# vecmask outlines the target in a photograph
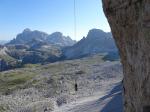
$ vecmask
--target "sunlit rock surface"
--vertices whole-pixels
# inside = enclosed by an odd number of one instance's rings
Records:
[[[103,0],[103,5],[104,11],[105,13],[112,30],[113,35],[116,41],[116,43],[119,48],[120,53],[124,71],[124,111],[127,112],[149,112],[150,106],[150,0]]]

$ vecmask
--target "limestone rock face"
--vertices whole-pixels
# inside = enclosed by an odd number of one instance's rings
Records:
[[[111,29],[117,45],[119,49],[124,71],[124,82],[123,80],[124,86],[124,111],[127,112],[149,112],[150,106],[150,0],[103,0],[103,6],[105,14],[111,27]]]

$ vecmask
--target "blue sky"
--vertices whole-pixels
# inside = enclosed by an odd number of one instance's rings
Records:
[[[63,34],[67,36],[67,35],[71,36],[72,39],[80,40],[83,36],[86,36],[89,30],[93,28],[96,28],[101,29],[107,32],[111,30],[110,29],[106,19],[103,13],[101,0],[76,0],[76,4],[77,26],[77,37],[74,37],[74,20],[73,16],[74,8],[73,2],[74,4],[74,0],[0,0],[0,40],[9,40],[16,37],[17,34],[21,32],[26,28],[30,28],[32,30],[38,30],[46,32],[50,34],[53,32],[58,31],[62,32]]]

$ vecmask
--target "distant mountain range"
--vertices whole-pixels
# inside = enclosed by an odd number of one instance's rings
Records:
[[[12,68],[19,67],[25,64],[31,63],[32,64],[40,63],[42,64],[50,62],[54,62],[63,60],[80,58],[95,54],[100,53],[104,55],[104,60],[115,60],[119,58],[118,52],[111,33],[107,33],[101,30],[97,29],[93,29],[89,31],[87,36],[77,42],[73,40],[68,36],[63,36],[63,34],[59,32],[56,32],[49,35],[49,34],[40,31],[34,30],[36,31],[32,31],[29,29],[25,29],[22,33],[18,34],[15,39],[12,40],[6,44],[0,46],[0,65],[4,65],[6,66],[1,66],[0,71]]]
[[[63,50],[64,54],[67,59],[71,59],[83,57],[89,55],[98,53],[102,53],[117,52],[117,50],[113,37],[112,39],[112,35],[111,33],[107,33],[101,30],[97,29],[93,29],[91,30],[90,30],[86,38],[85,37],[78,42],[72,46],[71,47],[67,47]]]
[[[9,42],[9,41],[4,40],[0,40],[0,45],[3,45]]]
[[[40,41],[39,42],[49,43],[47,44],[52,44],[60,46],[71,46],[77,42],[73,40],[68,36],[62,36],[64,35],[60,32],[56,32],[51,34],[50,35],[44,32],[39,31],[35,30],[36,31],[31,31],[31,30],[27,28],[28,29],[26,29],[21,33],[17,35],[15,39],[11,40],[7,45],[22,44],[29,45],[29,43],[36,41],[36,42]]]

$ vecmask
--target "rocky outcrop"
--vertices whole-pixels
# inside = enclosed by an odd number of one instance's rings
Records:
[[[67,36],[65,36],[60,32],[56,32],[52,33],[52,34],[48,36],[46,41],[53,44],[60,46],[71,46],[75,44],[77,42],[73,40],[72,41],[71,37]]]
[[[116,41],[116,43],[119,49],[122,62],[124,71],[124,82],[123,80],[124,86],[124,111],[127,112],[149,112],[150,110],[150,0],[103,0],[103,5],[104,11],[105,13],[112,30],[112,32]]]
[[[62,47],[67,46],[71,46],[75,44],[77,42],[73,40],[68,36],[64,36],[61,32],[55,32],[51,34],[50,35],[44,32],[38,31],[39,30],[31,31],[31,30],[27,28],[28,29],[26,29],[21,33],[17,35],[15,39],[11,40],[8,44],[7,42],[7,45],[17,45],[17,44],[21,45],[19,44],[23,45],[21,44],[26,45],[32,45],[32,44],[37,42],[37,43],[41,42],[44,43],[57,45]]]
[[[99,29],[91,29],[88,33],[87,37],[85,39],[85,37],[75,44],[73,46],[64,48],[64,50],[63,51],[66,58],[69,59],[79,58],[94,54],[99,53],[103,53],[116,52],[114,53],[118,52],[115,44],[114,43],[114,38],[113,40],[112,35],[109,31],[109,33],[103,31]]]
[[[0,72],[5,71],[11,69],[17,68],[21,67],[21,63],[18,61],[11,61],[13,62],[5,60],[0,58]]]
[[[6,70],[8,67],[7,63],[2,59],[0,59],[0,72]]]

